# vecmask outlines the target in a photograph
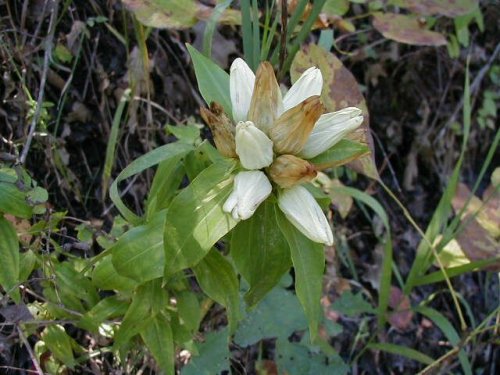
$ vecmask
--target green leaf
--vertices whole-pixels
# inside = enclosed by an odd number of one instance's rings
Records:
[[[165,276],[169,276],[181,270],[195,265],[205,256],[214,244],[234,227],[237,223],[233,218],[222,210],[223,204],[233,189],[233,178],[231,174],[235,166],[235,161],[225,161],[211,166],[198,175],[181,193],[174,198],[168,210],[164,234],[165,259],[168,260],[165,266]]]
[[[232,108],[229,89],[229,75],[216,64],[199,52],[191,45],[187,43],[187,48],[191,56],[200,92],[206,103],[209,104],[214,101],[221,105],[229,116],[232,117]]]
[[[117,272],[112,263],[112,256],[106,256],[96,265],[93,271],[92,276],[92,283],[101,289],[106,290],[110,290],[131,291],[137,286],[137,282],[130,278],[122,276]]]
[[[140,333],[153,317],[157,315],[160,310],[164,310],[168,303],[168,296],[161,286],[161,279],[157,279],[148,282],[138,287],[134,294],[132,301],[118,330],[115,336],[114,344],[114,348],[117,349],[124,345],[134,336]]]
[[[240,314],[239,283],[237,276],[232,266],[216,249],[212,249],[198,264],[193,267],[194,272],[197,280],[204,293],[227,309],[230,331],[234,332]]]
[[[375,312],[372,306],[363,298],[362,293],[354,294],[350,291],[346,291],[331,305],[331,309],[336,311],[347,316],[352,317],[358,315],[362,313],[371,313]]]
[[[434,359],[416,350],[406,347],[394,344],[386,343],[371,343],[366,346],[368,349],[384,351],[395,355],[399,355],[407,358],[415,360],[424,364],[429,365],[433,363]]]
[[[219,153],[207,140],[200,144],[197,148],[188,154],[185,159],[184,164],[187,176],[190,181],[194,180],[198,175],[200,173],[214,163],[213,156],[212,154],[215,153],[218,157],[218,161],[224,160]]]
[[[231,242],[231,256],[238,270],[249,284],[251,289],[245,294],[245,300],[249,307],[253,306],[261,300],[272,288],[278,284],[284,273],[290,269],[291,265],[290,253],[288,244],[277,224],[275,211],[277,206],[267,199],[257,210],[251,218],[238,224],[233,232]]]
[[[19,277],[19,281],[22,282],[26,281],[34,269],[37,264],[37,258],[35,254],[32,250],[28,250],[28,251],[21,253],[20,254],[20,262]]]
[[[129,306],[129,303],[118,296],[112,296],[103,299],[84,315],[78,323],[78,326],[94,333],[97,333],[100,325],[106,320],[122,316],[126,313]]]
[[[470,262],[470,263],[454,267],[446,268],[446,274],[448,278],[456,277],[465,273],[477,271],[490,265],[494,265],[500,261],[500,257],[496,257],[494,258],[481,260]],[[414,280],[413,286],[420,286],[428,284],[431,284],[443,281],[445,278],[442,271],[438,269],[438,271],[433,272],[426,275],[421,275],[418,279]]]
[[[141,336],[145,344],[153,355],[160,368],[168,375],[175,375],[175,355],[172,331],[168,319],[163,314],[159,314],[148,321],[147,325],[141,330]]]
[[[11,170],[4,169],[0,169],[0,212],[11,214],[14,216],[27,219],[31,218],[32,214],[32,207],[27,202],[26,197],[26,193],[22,192],[15,184],[17,178],[7,173]]]
[[[120,237],[116,243],[111,248],[113,266],[119,274],[137,281],[140,283],[163,276],[165,261],[165,254],[163,250],[163,231],[165,224],[166,211],[159,211],[149,223],[133,228]]]
[[[184,168],[177,158],[171,158],[160,163],[154,177],[149,193],[147,201],[147,212],[148,220],[157,212],[167,208],[174,196],[184,176]]]
[[[45,343],[47,347],[52,353],[53,356],[64,364],[72,370],[76,364],[73,353],[72,348],[72,340],[66,333],[64,328],[60,325],[48,325],[45,329],[42,334],[42,338]]]
[[[329,16],[343,16],[349,9],[349,1],[347,0],[327,0],[323,7],[322,11],[328,15]]]
[[[370,153],[369,148],[364,144],[345,139],[343,139],[323,153],[309,160],[312,163],[319,169],[323,169],[337,167],[345,164],[362,156]]]
[[[121,198],[118,189],[118,184],[122,181],[145,170],[146,169],[166,160],[171,159],[178,161],[194,148],[190,145],[181,143],[172,143],[157,148],[154,150],[140,157],[127,166],[117,177],[111,185],[109,194],[111,199],[117,208],[127,221],[135,225],[141,224],[143,220],[126,207]]]
[[[60,304],[61,302],[71,309],[78,311],[83,312],[93,307],[99,300],[99,296],[95,288],[90,279],[86,277],[76,269],[76,265],[71,262],[64,262],[55,265],[51,271],[55,273],[55,279],[57,283],[56,298],[53,302]]]
[[[226,328],[220,331],[207,334],[203,343],[199,345],[198,349],[199,353],[198,356],[194,356],[189,363],[189,364],[181,369],[181,375],[209,375],[218,374],[229,370],[229,361],[230,355],[228,343],[229,342],[228,329]]]
[[[270,291],[265,298],[253,309],[248,314],[240,324],[235,334],[234,339],[235,343],[243,347],[251,345],[265,338],[271,338],[275,337],[285,340],[295,331],[302,330],[307,327],[307,321],[301,308],[297,297],[289,291],[279,286]]]
[[[20,267],[19,244],[15,228],[11,223],[2,216],[0,216],[0,259],[1,263],[0,272],[0,283],[3,288],[13,299],[16,303],[20,303],[20,297],[18,289]]]
[[[292,375],[345,375],[349,373],[349,368],[338,355],[332,358],[328,357],[321,353],[315,353],[306,346],[300,343],[292,343],[285,339],[279,339],[276,344],[276,362],[280,373]]]
[[[313,343],[318,331],[318,326],[321,315],[321,308],[320,301],[322,294],[322,280],[325,263],[324,246],[321,244],[313,242],[307,238],[291,224],[280,210],[276,210],[278,224],[290,247],[292,261],[295,271],[295,287],[298,298],[301,303],[309,322],[309,327],[311,339]]]
[[[180,142],[185,143],[192,145],[195,145],[201,142],[200,134],[200,130],[204,126],[193,124],[189,124],[185,125],[177,125],[175,126],[171,125],[167,125],[168,132],[174,135]]]
[[[185,290],[179,293],[175,297],[177,302],[176,307],[177,305],[178,314],[185,326],[191,331],[198,331],[200,320],[202,319],[200,305],[197,296],[193,292]]]

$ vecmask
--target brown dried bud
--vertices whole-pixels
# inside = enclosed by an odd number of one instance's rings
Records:
[[[268,62],[262,62],[259,67],[256,73],[255,83],[248,115],[248,120],[252,121],[259,129],[268,134],[276,119],[283,110],[283,104],[281,92],[272,65]]]
[[[215,102],[211,102],[210,109],[202,107],[200,109],[201,116],[211,130],[215,144],[220,153],[224,156],[233,158],[237,157],[236,150],[234,132],[235,134],[235,128],[231,120],[224,112],[223,108]]]
[[[280,155],[269,168],[269,175],[274,182],[283,188],[289,188],[295,185],[309,181],[316,177],[317,173],[316,168],[309,162],[293,155]]]
[[[320,100],[320,96],[312,96],[282,114],[277,120],[269,135],[274,144],[274,148],[277,153],[284,154],[298,154],[302,149],[306,143],[316,122],[324,112],[324,108]]]

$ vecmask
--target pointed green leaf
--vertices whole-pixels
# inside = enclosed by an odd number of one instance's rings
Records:
[[[141,331],[141,336],[145,344],[151,352],[160,368],[168,375],[175,375],[175,355],[172,331],[168,319],[163,314],[159,314],[149,320],[147,324]]]
[[[184,168],[177,158],[171,158],[160,163],[155,174],[147,200],[147,215],[150,217],[157,212],[167,208],[176,192],[182,180],[184,173]]]
[[[112,296],[103,299],[84,315],[78,323],[78,326],[97,334],[99,327],[105,320],[117,317],[122,316],[126,313],[130,303],[122,299],[118,296]]]
[[[319,169],[323,169],[337,167],[343,165],[364,155],[368,155],[370,153],[370,149],[365,145],[361,143],[346,139],[343,139],[321,154],[309,160],[312,163]]]
[[[287,240],[290,247],[291,256],[295,272],[295,287],[298,298],[302,305],[309,322],[310,337],[313,342],[318,332],[318,326],[321,315],[321,308],[320,301],[322,294],[322,281],[325,263],[324,246],[321,244],[313,242],[307,238],[291,224],[280,210],[276,210],[278,225]]]
[[[283,274],[289,270],[291,266],[290,252],[288,244],[277,224],[275,211],[277,206],[268,200],[262,204],[251,218],[240,223],[233,232],[231,243],[231,256],[238,270],[250,285],[250,289],[245,296],[245,300],[248,305],[252,306],[259,302],[272,288],[278,284]]]
[[[236,274],[232,266],[216,249],[212,249],[193,269],[197,280],[204,293],[227,309],[229,323],[231,332],[233,333],[240,315],[239,304],[239,282]]]
[[[101,289],[106,290],[113,290],[128,291],[132,290],[137,286],[137,282],[131,278],[125,277],[120,275],[113,266],[112,261],[112,256],[106,256],[96,265],[93,271],[92,276],[92,283]]]
[[[52,352],[53,356],[64,364],[72,370],[76,364],[73,353],[72,348],[72,340],[66,333],[64,328],[60,325],[48,325],[42,334],[42,338],[46,345],[48,349]]]
[[[111,247],[113,266],[120,275],[127,277],[142,283],[162,276],[164,271],[165,258],[165,254],[163,250],[163,231],[165,223],[166,211],[159,211],[149,223],[139,226],[130,230],[120,237],[116,243]]]
[[[144,284],[138,287],[134,294],[132,301],[116,334],[114,345],[116,350],[125,344],[134,336],[142,331],[149,321],[167,307],[168,301],[168,296],[165,291],[161,286],[161,279],[155,279]]]
[[[215,63],[196,50],[193,46],[187,43],[187,48],[191,56],[200,92],[207,104],[209,104],[213,101],[221,105],[229,116],[232,117],[232,108],[229,89],[229,75]]]
[[[19,292],[17,288],[19,281],[19,272],[20,268],[19,259],[19,244],[15,228],[11,223],[2,216],[0,216],[0,259],[1,263],[0,272],[0,284],[7,293],[14,299],[17,304],[20,300]]]
[[[171,159],[178,161],[194,148],[192,146],[184,143],[176,142],[159,147],[135,160],[130,164],[119,174],[110,187],[109,195],[116,207],[125,218],[129,222],[135,225],[141,224],[142,219],[136,215],[125,205],[120,196],[118,189],[118,184],[122,181],[151,167],[163,161]]]
[[[235,161],[225,161],[210,166],[196,177],[180,194],[176,196],[169,207],[165,226],[164,237],[165,258],[167,261],[165,267],[165,273],[167,277],[179,271],[192,266],[199,262],[208,252],[215,243],[232,229],[238,223],[228,214],[222,211],[222,206],[233,189],[233,177],[231,173],[235,166]]]

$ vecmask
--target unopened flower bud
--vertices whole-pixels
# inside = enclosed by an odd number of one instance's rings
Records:
[[[245,62],[241,58],[237,58],[233,62],[230,69],[230,94],[232,106],[232,111],[234,122],[244,121],[248,119],[248,110],[249,112],[255,81],[255,75]]]
[[[301,156],[307,159],[312,158],[324,152],[332,147],[348,134],[360,126],[363,121],[362,111],[360,109],[353,107],[349,107],[338,111],[322,115],[315,125],[304,147],[300,153]]]
[[[298,184],[310,181],[317,176],[317,172],[314,166],[307,161],[292,155],[281,155],[274,161],[269,170],[269,175],[274,182],[283,188],[289,188]]]
[[[245,220],[251,217],[259,206],[270,194],[272,190],[272,186],[264,173],[260,171],[245,171],[238,173],[235,177],[233,190],[223,206],[223,211],[231,214],[235,220]]]
[[[266,134],[255,126],[251,121],[237,123],[235,139],[236,147],[236,152],[238,155],[241,163],[244,168],[252,170],[262,169],[270,165],[273,160],[273,144]]]
[[[211,130],[215,144],[220,153],[224,156],[233,158],[237,156],[236,149],[234,131],[235,131],[234,126],[228,116],[224,113],[223,109],[219,104],[212,102],[209,109],[202,107],[200,110],[200,114]]]
[[[298,185],[288,189],[284,189],[278,199],[278,205],[290,222],[307,237],[313,241],[329,245],[333,245],[333,236],[331,228],[325,216],[317,202],[308,190],[302,186]]]

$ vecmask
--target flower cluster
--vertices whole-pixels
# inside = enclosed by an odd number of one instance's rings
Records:
[[[202,108],[200,113],[211,129],[217,149],[225,157],[238,158],[243,169],[235,176],[233,190],[223,206],[223,210],[229,213],[237,220],[245,220],[251,217],[261,203],[272,194],[274,182],[278,200],[278,205],[290,222],[306,236],[313,241],[329,245],[333,244],[333,236],[329,223],[317,202],[303,184],[315,178],[317,173],[316,167],[308,160],[328,150],[350,132],[357,128],[364,120],[360,109],[351,107],[323,115],[324,109],[320,99],[323,83],[321,71],[314,67],[308,68],[283,97],[271,65],[267,62],[262,63],[255,74],[242,59],[238,58],[233,63],[230,69],[230,92],[233,122],[217,103],[211,103],[210,109]]]

